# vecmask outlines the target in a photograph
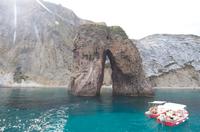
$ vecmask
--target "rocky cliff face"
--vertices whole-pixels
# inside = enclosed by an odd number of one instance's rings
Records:
[[[145,78],[144,73],[142,66],[142,61],[139,53],[134,43],[130,40],[128,38],[124,31],[119,27],[109,27],[101,25],[90,24],[80,26],[79,30],[74,42],[74,48],[73,52],[74,66],[73,75],[71,83],[71,90],[74,95],[83,96],[92,96],[99,95],[101,87],[103,83],[104,71],[105,62],[107,57],[109,58],[111,66],[112,72],[113,94],[114,95],[140,96],[151,95],[153,94],[153,90]]]
[[[153,86],[162,87],[199,87],[200,85],[200,71],[199,73],[200,67],[200,38],[199,36],[191,35],[176,35],[160,34],[156,34],[158,35],[154,35],[148,36],[140,40],[132,40],[136,43],[141,55],[143,60],[143,64],[146,75],[150,78],[153,85]]]
[[[0,3],[0,76],[0,85],[11,85],[18,82],[30,81],[36,83],[47,85],[68,85],[72,67],[72,59],[73,41],[78,27],[83,24],[92,22],[80,19],[70,10],[61,6],[45,2],[41,0],[2,0]],[[149,77],[153,85],[153,86],[172,87],[199,87],[200,77],[200,37],[192,35],[176,35],[160,34],[148,36],[140,40],[134,40],[134,42],[138,48],[142,57],[144,69],[147,77]],[[105,70],[105,74],[109,76],[112,72],[109,70]],[[109,77],[103,77],[109,79],[104,82],[108,85],[111,81]]]
[[[61,6],[37,0],[15,0],[4,0],[0,2],[0,66],[1,76],[9,74],[14,78],[13,75],[18,75],[18,68],[22,74],[18,77],[18,81],[21,82],[20,80],[33,80],[37,82],[42,84],[53,85],[64,85],[68,84],[70,73],[72,61],[72,44],[76,31],[76,29],[79,25],[90,22],[83,20],[79,19],[72,11],[65,8]],[[16,81],[11,79],[10,83],[11,82]],[[2,84],[4,84],[2,80]]]

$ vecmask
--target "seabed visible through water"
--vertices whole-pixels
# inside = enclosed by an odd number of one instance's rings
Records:
[[[35,132],[39,131],[48,132],[86,132],[134,132],[132,131],[149,132],[196,132],[200,131],[200,127],[199,123],[200,119],[200,115],[199,111],[200,107],[200,89],[192,90],[184,89],[180,90],[156,89],[155,97],[150,98],[144,97],[113,97],[110,93],[109,89],[104,90],[103,94],[98,97],[76,97],[69,95],[66,89],[62,88],[57,89],[53,88],[34,88],[22,89],[0,88],[0,131],[11,132],[23,132],[21,131]],[[163,100],[185,104],[188,106],[189,116],[190,119],[186,122],[176,127],[167,127],[157,123],[152,119],[147,118],[144,114],[148,106],[148,102],[155,100]]]

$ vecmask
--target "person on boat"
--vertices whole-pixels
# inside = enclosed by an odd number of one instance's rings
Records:
[[[176,111],[170,110],[167,112],[166,113],[166,120],[172,122],[176,121],[182,117],[183,116],[179,115],[180,114]]]
[[[166,115],[165,114],[161,114],[159,117],[159,118],[161,122],[165,122],[166,120]]]
[[[155,106],[152,107],[148,110],[153,114],[157,114],[157,107]]]

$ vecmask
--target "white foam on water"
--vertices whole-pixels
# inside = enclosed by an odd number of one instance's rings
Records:
[[[5,130],[5,126],[1,127],[0,126],[0,131],[3,132]]]
[[[38,118],[37,115],[35,118],[23,120],[24,117],[18,116],[16,116],[14,120],[4,119],[0,119],[0,132],[6,131],[9,130],[14,130],[26,132],[38,131],[42,131],[42,132],[46,131],[51,132],[63,132],[68,119],[68,107],[61,107],[57,108],[54,108],[41,113]],[[26,119],[26,115],[24,115],[25,117]],[[31,112],[30,115],[32,115]],[[29,116],[28,114],[27,116]]]
[[[50,131],[55,132],[53,131],[59,132],[63,132],[65,124],[67,123],[68,115],[67,110],[68,112],[68,107],[62,107],[58,109],[52,109],[45,112],[41,114],[41,116],[35,119],[32,119],[30,122],[30,126],[27,128],[27,132],[34,131]]]

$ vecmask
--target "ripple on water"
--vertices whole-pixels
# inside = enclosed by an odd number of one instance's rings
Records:
[[[27,113],[24,111],[25,116],[19,116],[21,117],[16,116],[14,121],[12,114],[10,116],[6,114],[5,118],[0,120],[0,131],[21,132],[19,131],[30,132],[34,131],[51,132],[63,132],[65,124],[67,123],[68,115],[68,107],[66,107],[62,106],[64,107],[55,108],[37,113]],[[15,110],[15,115],[20,115],[23,113],[16,113],[16,111]]]
[[[200,90],[183,90],[179,91],[173,90],[156,90],[156,94],[154,98],[132,97],[114,97],[110,96],[90,97],[75,97],[67,95],[66,90],[64,89],[36,89],[28,90],[24,89],[18,90],[0,89],[0,132],[36,132],[40,131],[47,132],[83,132],[87,131],[98,132],[131,132],[135,131],[148,132],[152,132],[156,131],[167,132],[171,131],[176,132],[182,132],[199,131],[200,129],[199,123],[200,117],[199,111],[200,107]],[[190,119],[185,123],[173,128],[160,125],[154,120],[145,117],[144,113],[148,106],[148,102],[154,100],[164,100],[186,104],[190,113]]]

